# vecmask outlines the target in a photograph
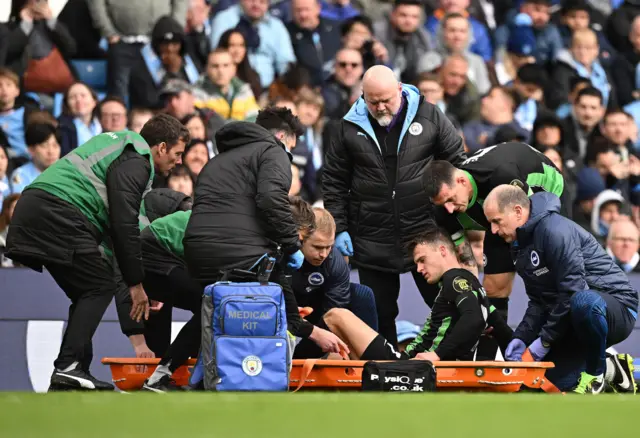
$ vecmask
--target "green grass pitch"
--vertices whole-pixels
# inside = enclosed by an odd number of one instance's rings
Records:
[[[424,394],[393,394],[317,393],[294,394],[239,393],[107,394],[61,393],[54,394],[0,393],[0,437],[165,437],[227,437],[231,438],[340,437],[360,438],[377,437],[399,438],[486,437],[548,438],[555,437],[603,437],[624,433],[637,434],[640,411],[640,397],[617,395],[590,396],[531,394],[468,394],[456,393]]]

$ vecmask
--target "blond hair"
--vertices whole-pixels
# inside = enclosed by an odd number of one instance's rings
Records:
[[[316,231],[320,231],[331,235],[335,234],[336,227],[334,219],[330,212],[323,208],[315,207],[313,211],[315,215],[315,219]]]

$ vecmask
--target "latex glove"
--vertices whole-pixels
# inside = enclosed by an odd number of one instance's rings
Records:
[[[509,343],[505,352],[505,356],[508,361],[522,361],[522,356],[526,349],[525,343],[521,340],[516,338]]]
[[[542,343],[541,338],[537,338],[529,347],[529,350],[531,354],[535,361],[541,361],[546,355],[549,351],[551,347],[545,347]]]
[[[352,243],[351,238],[348,232],[344,231],[337,235],[335,241],[335,245],[343,256],[349,256],[349,257],[353,256],[353,247]]]
[[[287,266],[296,270],[300,269],[302,265],[304,260],[304,256],[300,249],[298,251],[291,255],[289,257],[288,261]]]

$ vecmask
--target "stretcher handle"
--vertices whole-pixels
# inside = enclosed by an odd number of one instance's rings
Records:
[[[557,388],[548,378],[545,378],[543,383],[540,388],[547,393],[558,393],[565,394]],[[523,354],[521,361],[524,362],[536,362],[532,355],[528,347]]]
[[[319,359],[306,359],[303,364],[300,377],[296,388],[293,392],[297,392],[305,383],[311,372]],[[344,350],[340,350],[340,354],[344,360],[349,360],[348,354]]]

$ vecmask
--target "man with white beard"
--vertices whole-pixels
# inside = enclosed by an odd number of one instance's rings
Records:
[[[336,218],[336,247],[358,267],[360,283],[372,288],[375,296],[379,323],[379,333],[392,345],[397,345],[395,319],[398,314],[397,302],[400,286],[399,274],[410,271],[426,303],[431,307],[439,290],[434,286],[429,286],[422,276],[417,273],[412,257],[405,248],[414,236],[433,226],[433,206],[425,200],[421,179],[425,166],[433,160],[446,160],[457,166],[465,159],[461,137],[443,113],[422,98],[418,89],[410,85],[399,83],[390,69],[384,66],[373,66],[363,76],[363,94],[353,105],[348,113],[330,133],[326,151],[323,179],[324,207]]]

